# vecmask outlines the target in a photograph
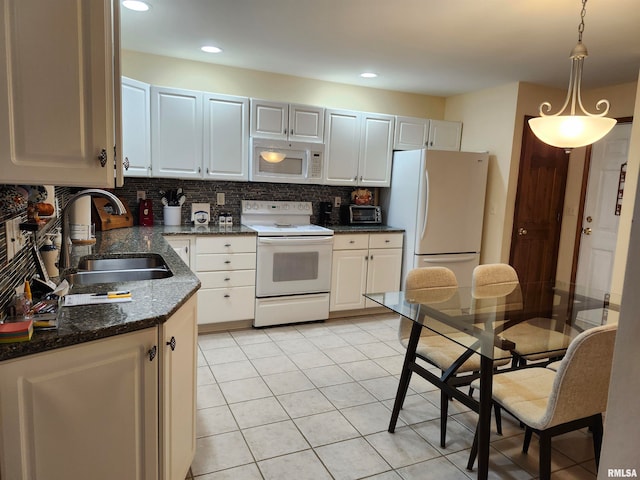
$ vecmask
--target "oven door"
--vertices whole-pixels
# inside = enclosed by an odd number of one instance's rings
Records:
[[[329,292],[331,280],[331,268],[333,236],[295,236],[293,237],[258,237],[257,248],[256,287],[256,297],[262,297],[314,293]]]

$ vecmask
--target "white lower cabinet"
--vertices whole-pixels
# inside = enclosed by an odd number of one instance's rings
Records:
[[[200,279],[202,286],[198,293],[198,303],[199,307],[198,324],[209,324],[241,320],[249,320],[254,318],[255,302],[256,237],[251,235],[224,235],[220,236],[196,236],[195,263],[192,267]]]
[[[187,266],[191,267],[192,263],[191,257],[193,249],[192,244],[192,237],[187,235],[182,236],[164,236],[165,239],[173,249],[177,253]]]
[[[0,364],[0,478],[16,480],[52,480],[90,478],[94,480],[129,479],[134,480],[184,479],[195,454],[195,430],[196,344],[195,327],[196,303],[194,296],[161,326],[6,361]],[[174,352],[166,343],[172,336],[176,339]]]
[[[353,310],[380,306],[374,302],[366,300],[363,294],[386,291],[397,291],[400,287],[403,233],[372,233],[370,234],[338,234],[334,235],[330,305],[330,311]]]

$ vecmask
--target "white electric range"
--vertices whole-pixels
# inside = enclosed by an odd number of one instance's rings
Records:
[[[270,201],[242,200],[241,223],[257,232],[256,298],[254,326],[258,327],[328,319],[329,310],[329,295],[331,280],[331,265],[333,242],[333,230],[309,223],[313,208],[310,202]]]

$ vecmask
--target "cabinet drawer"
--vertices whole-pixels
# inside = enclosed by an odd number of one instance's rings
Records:
[[[403,233],[392,233],[386,234],[382,233],[380,234],[371,234],[369,237],[369,242],[368,246],[370,249],[379,248],[401,248],[403,244]]]
[[[246,287],[205,289],[198,290],[198,324],[207,324],[250,319],[254,319],[255,303],[255,287],[251,286]]]
[[[244,286],[255,286],[255,270],[237,270],[235,271],[224,271],[202,272],[198,272],[197,275],[202,284],[202,288],[224,288]]]
[[[219,236],[198,236],[196,239],[196,250],[198,254],[209,253],[226,253],[249,252],[256,252],[256,237],[252,235],[235,236],[225,235],[221,235]]]
[[[336,250],[367,249],[369,242],[369,234],[339,234],[334,236],[334,240],[333,249]]]
[[[200,272],[205,271],[236,270],[251,270],[256,268],[256,253],[218,254],[204,254],[198,253],[196,256],[196,271]]]

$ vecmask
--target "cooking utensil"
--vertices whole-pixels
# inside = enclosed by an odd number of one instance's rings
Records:
[[[178,199],[178,205],[181,206],[185,203],[186,199],[186,197],[187,196],[183,195]]]

